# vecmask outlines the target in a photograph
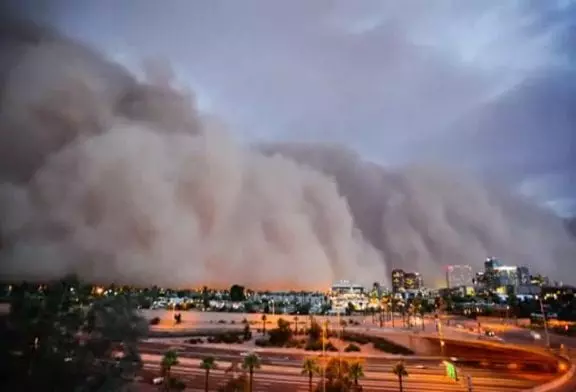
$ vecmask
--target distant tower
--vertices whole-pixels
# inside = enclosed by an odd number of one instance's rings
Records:
[[[391,274],[392,276],[392,290],[393,292],[397,292],[404,288],[404,286],[405,274],[403,270],[399,269],[394,269]]]

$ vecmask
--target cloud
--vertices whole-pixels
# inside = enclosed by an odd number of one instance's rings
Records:
[[[380,255],[356,230],[345,199],[340,196],[332,179],[283,157],[269,157],[240,147],[215,120],[196,111],[192,96],[170,87],[170,73],[156,64],[148,68],[148,81],[139,81],[119,66],[108,62],[91,50],[33,25],[4,24],[0,31],[5,55],[3,62],[0,120],[0,227],[4,248],[0,250],[1,276],[6,279],[49,279],[72,273],[91,281],[187,287],[208,284],[225,287],[236,282],[258,288],[324,288],[335,279],[350,278],[365,284],[387,279],[386,267]]]
[[[566,162],[557,151],[575,144],[571,120],[561,124],[557,120],[572,110],[576,88],[569,80],[574,80],[573,37],[576,6],[570,1],[425,1],[293,1],[285,3],[251,0],[233,4],[216,0],[209,3],[174,1],[169,9],[159,2],[110,2],[106,0],[91,4],[63,1],[56,2],[50,19],[71,34],[92,43],[109,53],[121,53],[133,65],[146,56],[170,58],[183,84],[193,86],[203,104],[228,123],[242,142],[285,140],[342,143],[383,164],[396,165],[420,160],[467,167],[484,175],[502,174],[512,186],[530,180],[555,166],[562,166],[562,172],[574,172],[573,161]],[[506,107],[515,104],[513,117],[525,119],[520,132],[509,124],[511,115],[494,113],[494,107]],[[574,198],[574,190],[564,189],[551,196],[538,196],[544,204],[553,198]],[[542,137],[546,150],[537,158],[541,165],[531,164],[535,156],[525,151],[542,148]],[[509,164],[511,154],[527,166],[524,170]],[[495,143],[506,154],[492,156]],[[478,138],[492,142],[475,145]],[[551,132],[557,136],[546,140]]]
[[[130,69],[143,58],[168,59],[174,63],[175,77],[153,62],[152,74],[135,76],[84,46],[55,37],[37,45],[37,32],[19,30],[22,35],[2,59],[0,77],[3,82],[0,145],[2,191],[3,273],[13,275],[24,272],[40,275],[77,271],[86,277],[177,284],[205,283],[319,287],[338,277],[362,281],[386,280],[389,267],[419,268],[429,283],[441,278],[440,264],[468,262],[476,266],[488,253],[560,278],[571,272],[575,248],[557,217],[502,189],[501,185],[539,183],[533,196],[543,203],[561,199],[566,206],[576,191],[566,185],[574,162],[569,153],[574,143],[571,109],[574,86],[564,82],[574,74],[561,50],[570,28],[569,10],[527,2],[436,2],[432,9],[429,2],[295,2],[276,4],[264,1],[191,3],[175,1],[169,10],[158,2],[113,4],[105,1],[87,4],[55,1],[48,18],[66,32],[120,59]],[[235,134],[231,136],[197,108],[195,96],[172,86],[190,85]],[[433,168],[442,166],[461,168],[464,174]],[[269,142],[264,152],[257,149],[260,142]],[[474,173],[485,176],[486,181],[474,181]]]

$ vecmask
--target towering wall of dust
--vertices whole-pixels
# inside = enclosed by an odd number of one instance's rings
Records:
[[[166,85],[139,82],[120,67],[106,61],[87,48],[30,25],[3,23],[0,27],[0,78],[1,94],[0,127],[0,229],[3,247],[0,254],[1,278],[50,278],[73,272],[89,280],[180,286],[245,284],[254,287],[290,287],[323,288],[334,279],[349,278],[368,283],[388,277],[381,255],[356,232],[346,200],[339,196],[335,182],[324,175],[282,157],[269,157],[256,151],[244,151],[214,122],[196,112],[192,98]]]
[[[421,271],[429,284],[445,282],[444,264],[469,264],[480,270],[486,256],[493,255],[510,264],[527,265],[536,273],[542,273],[560,281],[572,282],[576,265],[576,244],[567,232],[561,219],[531,202],[497,187],[455,172],[421,167],[409,167],[388,171],[381,167],[361,160],[358,156],[340,147],[303,144],[279,144],[260,147],[269,155],[279,154],[297,160],[334,177],[341,193],[348,199],[356,225],[370,242],[382,252],[389,268]]]

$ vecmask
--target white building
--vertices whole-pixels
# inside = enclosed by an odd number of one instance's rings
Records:
[[[474,276],[473,274],[472,267],[468,265],[448,265],[446,272],[446,279],[447,287],[450,288],[462,287],[463,286],[468,287],[473,285],[473,280]]]
[[[346,280],[342,280],[333,284],[331,288],[329,297],[332,304],[332,313],[345,313],[350,303],[353,305],[355,310],[363,310],[367,308],[369,304],[369,299],[365,292],[363,285],[355,284]]]

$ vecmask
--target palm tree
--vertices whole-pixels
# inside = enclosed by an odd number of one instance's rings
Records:
[[[216,369],[217,365],[214,357],[209,356],[204,358],[203,358],[200,364],[200,368],[205,370],[205,392],[208,392],[209,388],[209,377],[210,371]]]
[[[243,369],[247,370],[249,373],[249,391],[252,392],[253,388],[253,377],[254,371],[255,369],[259,369],[261,365],[261,361],[259,356],[255,353],[250,353],[245,357],[242,365]]]
[[[169,390],[170,381],[170,377],[171,368],[179,364],[178,355],[177,351],[172,350],[168,350],[164,355],[161,362],[161,367],[164,378],[165,390]]]
[[[262,322],[262,335],[265,335],[266,333],[266,324],[267,318],[265,314],[263,314],[261,318]]]
[[[403,392],[403,378],[408,376],[408,373],[405,366],[403,361],[399,361],[393,368],[393,373],[398,377],[400,392]]]
[[[359,386],[358,379],[364,377],[363,367],[362,364],[358,361],[353,361],[355,362],[350,363],[349,370],[349,377],[353,380],[356,391],[357,390]]]
[[[303,363],[302,365],[302,369],[301,374],[304,375],[308,376],[309,380],[309,391],[312,392],[313,388],[313,378],[316,373],[317,375],[319,371],[319,367],[318,362],[316,358],[306,358]]]

